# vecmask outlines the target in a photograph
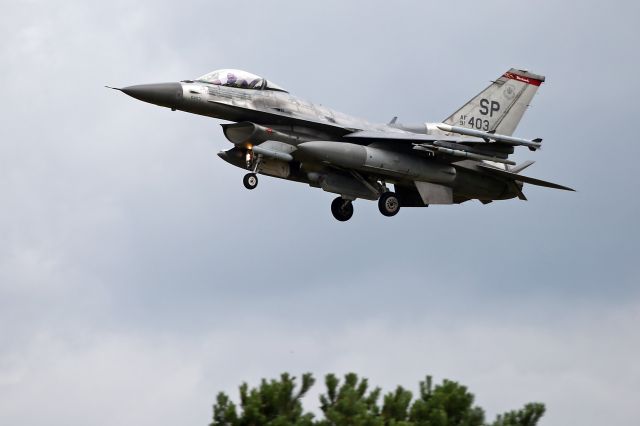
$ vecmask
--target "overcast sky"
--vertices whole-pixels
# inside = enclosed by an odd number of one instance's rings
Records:
[[[490,416],[534,400],[548,404],[542,425],[630,424],[636,416],[640,384],[640,273],[638,265],[638,125],[640,10],[638,1],[394,1],[241,1],[112,1],[108,2],[3,0],[0,21],[0,74],[4,83],[0,115],[0,425],[207,425],[216,392],[237,393],[237,385],[288,371],[294,374],[356,371],[389,391],[398,383],[413,390],[426,373],[466,383]],[[517,160],[537,160],[526,174],[577,188],[577,194],[526,186],[527,202],[515,200],[402,210],[394,219],[381,216],[374,202],[357,201],[353,220],[340,224],[330,215],[331,194],[299,184],[264,177],[256,191],[246,191],[241,182],[244,172],[221,161],[215,154],[230,147],[215,120],[151,106],[102,87],[189,79],[219,68],[240,68],[265,76],[299,96],[372,121],[433,122],[442,119],[513,65],[548,76],[515,136],[545,139],[543,151],[518,153]]]

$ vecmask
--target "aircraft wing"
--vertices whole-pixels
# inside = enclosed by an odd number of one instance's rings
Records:
[[[479,130],[440,124],[435,126],[441,131],[447,133],[434,135],[397,131],[358,131],[347,134],[345,137],[350,138],[356,138],[374,140],[391,140],[409,142],[427,142],[440,141],[473,144],[482,143],[495,145],[496,144],[510,146],[525,146],[534,151],[541,148],[542,139],[539,138],[531,140]]]
[[[289,125],[310,128],[341,137],[346,134],[352,134],[354,130],[331,122],[314,119],[310,117],[305,117],[290,115],[283,115],[283,113],[270,112],[256,109],[249,112],[246,108],[233,105],[210,101],[210,102],[215,103],[220,111],[224,111],[225,119],[237,122],[252,122],[257,124],[270,126],[277,125]]]
[[[533,185],[571,191],[575,191],[574,189],[554,183],[522,175],[485,164],[483,161],[491,161],[514,166],[516,163],[507,159],[509,153],[513,153],[513,146],[521,145],[539,148],[540,140],[529,141],[522,139],[500,135],[486,134],[474,130],[475,134],[482,134],[483,137],[479,137],[464,135],[431,135],[406,132],[392,132],[358,131],[343,136],[344,138],[362,141],[379,142],[403,142],[412,144],[415,150],[426,151],[432,155],[441,155],[449,158],[451,162],[460,161],[466,159],[477,161],[476,165],[479,171],[511,181],[517,181]],[[504,149],[504,143],[508,144],[507,150]],[[455,132],[457,128],[450,127]],[[495,142],[490,142],[491,138]]]
[[[367,131],[356,131],[343,136],[347,141],[368,145],[372,143],[403,144],[412,145],[413,149],[425,152],[429,155],[441,157],[444,161],[455,162],[464,160],[485,161],[492,161],[510,165],[516,165],[513,161],[507,159],[508,155],[514,152],[512,145],[505,144],[498,142],[490,142],[488,138],[475,137],[464,135],[446,135],[440,134],[434,135],[422,134],[400,131],[395,132]]]
[[[463,143],[488,143],[482,138],[478,137],[458,136],[436,135],[419,134],[415,133],[398,131],[398,132],[364,131],[357,131],[346,135],[344,137],[349,139],[366,140],[371,142],[378,141],[392,141],[412,143],[420,143],[440,141]]]

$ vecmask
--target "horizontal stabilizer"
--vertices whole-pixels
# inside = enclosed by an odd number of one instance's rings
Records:
[[[496,176],[533,185],[551,188],[571,191],[575,191],[574,189],[550,182],[542,180],[521,175],[503,170],[498,169],[487,165],[479,164],[478,166],[484,171],[488,172]]]

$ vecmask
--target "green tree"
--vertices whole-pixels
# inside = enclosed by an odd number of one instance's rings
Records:
[[[420,383],[420,398],[413,403],[410,419],[416,424],[427,426],[482,426],[484,422],[484,412],[481,408],[473,406],[474,397],[466,388],[453,381],[446,380],[440,385],[433,387],[431,376],[427,376],[426,380]]]
[[[496,420],[492,424],[492,426],[534,426],[538,424],[538,422],[545,412],[545,408],[544,404],[538,403],[530,403],[525,405],[523,409],[515,411],[511,411],[498,416]]]
[[[383,401],[383,405],[381,414],[385,425],[394,426],[410,426],[414,424],[409,421],[409,415],[411,403],[413,396],[411,392],[398,385],[395,392],[391,392],[385,395]]]
[[[358,379],[357,374],[350,373],[345,376],[344,384],[339,385],[339,381],[334,374],[327,375],[325,379],[327,390],[326,394],[320,395],[321,408],[326,420],[316,423],[323,426],[336,425],[369,426],[381,426],[383,425],[380,415],[380,411],[377,402],[381,390],[377,388],[367,393],[368,387],[368,383],[367,379]]]
[[[295,378],[284,372],[278,380],[272,380],[268,382],[263,378],[259,387],[250,389],[245,382],[240,387],[240,414],[235,405],[225,393],[219,393],[214,408],[214,414],[211,426],[260,426],[264,425],[275,426],[313,426],[313,413],[303,413],[301,400],[313,385],[315,380],[310,373],[303,374],[301,388],[295,392]]]
[[[301,401],[315,382],[310,373],[303,375],[300,387],[296,392],[295,378],[286,373],[281,375],[280,380],[262,381],[259,387],[251,388],[244,382],[240,387],[240,399],[238,408],[225,393],[218,393],[215,405],[212,426],[536,426],[545,412],[544,404],[530,403],[523,408],[499,415],[493,423],[486,423],[483,409],[474,405],[474,396],[463,386],[454,381],[446,380],[434,387],[430,376],[420,383],[418,397],[414,400],[411,392],[401,387],[384,395],[381,406],[379,402],[381,392],[380,388],[370,389],[368,380],[353,373],[346,374],[342,382],[332,373],[325,377],[326,392],[320,395],[320,409],[324,418],[316,419],[312,413],[304,412]]]

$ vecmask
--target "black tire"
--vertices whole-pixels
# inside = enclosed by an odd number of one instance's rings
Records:
[[[385,216],[390,217],[395,215],[399,212],[400,208],[400,203],[398,198],[396,194],[392,192],[386,192],[381,195],[378,201],[378,206],[381,213]]]
[[[342,222],[349,220],[353,216],[354,210],[352,202],[341,197],[337,197],[331,204],[331,211],[335,219]]]
[[[244,176],[243,181],[245,188],[252,190],[256,188],[258,184],[258,178],[256,174],[254,173],[249,173]]]

